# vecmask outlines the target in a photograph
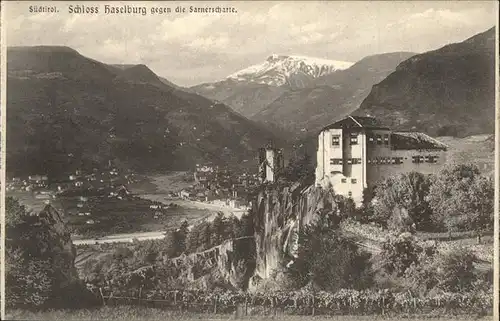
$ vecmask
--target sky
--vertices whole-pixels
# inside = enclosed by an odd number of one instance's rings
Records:
[[[156,73],[181,86],[188,86],[221,80],[238,70],[263,61],[272,54],[289,55],[302,55],[328,59],[355,62],[369,55],[399,51],[422,52],[437,49],[449,43],[462,41],[496,25],[497,1],[403,1],[399,2],[367,1],[256,1],[204,2],[103,2],[79,1],[72,2],[8,1],[2,11],[6,25],[7,46],[60,45],[69,46],[83,55],[106,63],[121,64],[145,64]],[[188,7],[234,7],[237,13],[174,13],[177,6]],[[106,14],[103,9],[106,4],[116,7],[125,6],[146,7],[148,14]],[[78,14],[69,12],[69,5],[100,8],[98,14]],[[58,13],[30,13],[30,6],[56,6]],[[173,12],[168,14],[151,14],[152,7],[170,7]]]

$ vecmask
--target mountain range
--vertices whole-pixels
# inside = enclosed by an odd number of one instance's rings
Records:
[[[386,125],[398,130],[414,130],[423,131],[434,136],[450,136],[463,137],[476,134],[493,133],[495,124],[494,112],[495,108],[495,29],[491,28],[462,42],[450,44],[436,50],[413,56],[400,64],[395,71],[382,81],[374,86],[370,93],[354,114],[359,115],[369,115],[382,119]]]
[[[191,168],[195,163],[205,161],[232,163],[253,162],[258,148],[274,138],[273,134],[261,126],[236,113],[225,105],[183,90],[157,75],[144,65],[109,65],[85,57],[69,47],[40,46],[36,47],[10,47],[7,52],[8,90],[7,117],[7,165],[9,174],[16,175],[43,173],[56,176],[78,168],[87,169],[101,166],[111,160],[119,167],[140,172],[149,172]]]
[[[353,63],[349,62],[329,60],[303,56],[294,56],[273,54],[262,63],[250,66],[231,75],[227,78],[245,82],[264,84],[275,86],[287,86],[293,88],[301,88],[308,87],[311,82],[316,78],[349,68]]]
[[[190,88],[201,95],[223,102],[246,117],[263,124],[277,135],[299,139],[316,134],[321,128],[348,115],[368,115],[380,118],[386,125],[398,130],[419,130],[435,136],[449,136],[464,137],[469,135],[493,133],[494,127],[494,100],[495,30],[493,28],[461,42],[447,45],[442,48],[424,53],[398,52],[368,56],[351,65],[332,61],[330,69],[317,68],[319,59],[309,57],[303,60],[289,59],[296,56],[271,56],[263,63],[244,69],[219,82],[203,84]],[[304,73],[295,73],[296,70],[309,71],[306,81],[295,82]]]
[[[277,127],[300,136],[314,133],[323,127],[352,113],[369,93],[372,86],[382,80],[393,71],[400,62],[414,55],[414,53],[400,52],[376,55],[364,58],[347,69],[318,77],[311,87],[286,91],[270,104],[250,118],[263,123],[271,127]]]
[[[327,124],[333,119],[347,115],[354,111],[368,94],[372,86],[383,79],[393,71],[400,62],[414,55],[414,53],[402,52],[396,52],[371,56],[354,63],[299,56],[284,56],[272,55],[263,63],[246,68],[219,82],[202,84],[190,88],[195,92],[208,98],[223,102],[246,117],[262,123],[276,134],[290,136],[302,136]]]
[[[226,79],[213,83],[206,83],[191,87],[191,90],[207,98],[223,102],[246,117],[251,117],[267,106],[289,90],[311,87],[317,78],[341,71],[352,66],[351,62],[338,61],[302,56],[291,56],[272,54],[264,62],[247,67],[230,75]]]

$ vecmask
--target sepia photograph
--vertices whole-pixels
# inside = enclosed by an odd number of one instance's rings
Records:
[[[498,3],[494,1],[5,1],[1,2],[2,90],[1,272],[2,320],[277,320],[310,321],[429,320],[493,320],[498,317],[498,222],[498,180],[496,152],[496,107],[498,88]]]

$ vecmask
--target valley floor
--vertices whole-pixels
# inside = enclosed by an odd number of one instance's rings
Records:
[[[384,320],[388,321],[407,320],[419,321],[428,320],[455,321],[478,320],[483,321],[492,320],[491,316],[480,317],[474,316],[442,316],[438,317],[413,315],[389,316],[372,315],[362,316],[310,316],[288,315],[269,316],[261,315],[238,317],[234,315],[226,314],[212,314],[186,313],[150,308],[123,306],[118,307],[102,307],[94,309],[84,309],[75,311],[59,310],[44,312],[30,312],[19,310],[11,311],[5,315],[8,320],[111,320],[128,320],[132,321],[139,320],[150,321],[163,320],[183,320],[187,321],[196,320],[233,320],[235,319],[257,321],[272,320],[309,321],[357,321]]]

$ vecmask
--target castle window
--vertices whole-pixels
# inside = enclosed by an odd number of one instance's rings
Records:
[[[342,183],[346,183],[346,178],[342,178],[341,181]]]
[[[393,164],[402,164],[403,162],[403,157],[397,157],[393,158]]]
[[[370,143],[374,143],[375,140],[373,136],[369,136],[368,139]]]
[[[369,164],[371,164],[371,159],[368,159],[367,162]]]
[[[352,159],[348,159],[347,162],[347,164],[352,164]]]
[[[380,135],[376,135],[377,140],[377,144],[380,145],[382,144],[382,136]]]
[[[352,193],[350,190],[348,193],[348,197],[352,197]]]
[[[357,145],[358,143],[358,137],[357,133],[351,133],[350,136],[350,144],[353,145]]]
[[[352,164],[361,164],[361,159],[359,158],[356,158],[352,159]]]
[[[357,183],[357,179],[351,179],[351,182],[352,184],[356,184]]]
[[[343,164],[343,160],[341,159],[336,158],[332,158],[331,160],[330,158],[330,165],[341,165]]]
[[[412,163],[420,163],[424,161],[421,161],[421,157],[419,156],[412,156]]]
[[[385,145],[389,145],[389,136],[388,134],[384,134],[384,143]]]
[[[339,146],[340,144],[340,137],[339,135],[336,135],[332,136],[332,145],[335,146]]]
[[[437,163],[438,156],[426,156],[426,162],[431,163]]]

